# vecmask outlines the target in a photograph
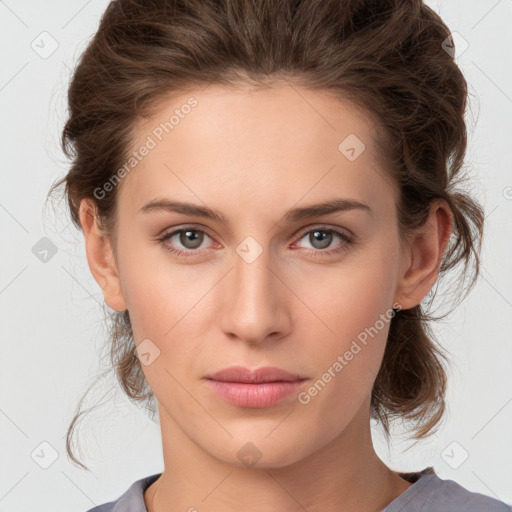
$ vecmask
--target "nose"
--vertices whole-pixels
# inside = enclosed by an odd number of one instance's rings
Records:
[[[285,337],[290,332],[291,316],[289,307],[292,294],[285,284],[286,280],[279,270],[279,265],[272,258],[268,250],[264,249],[254,261],[246,260],[234,250],[233,257],[233,268],[227,277],[225,285],[222,291],[223,299],[221,299],[222,309],[219,313],[222,329],[225,334],[233,339],[237,338],[251,344],[260,344],[270,338],[275,342],[280,338]]]

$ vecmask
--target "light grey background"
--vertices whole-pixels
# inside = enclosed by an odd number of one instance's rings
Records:
[[[65,117],[65,100],[70,71],[96,27],[108,1],[102,0],[83,2],[13,2],[0,2],[0,56],[1,162],[0,213],[1,234],[0,299],[2,357],[0,361],[1,394],[0,411],[1,447],[0,508],[3,512],[33,510],[44,512],[82,511],[118,497],[135,480],[163,470],[159,427],[123,397],[114,380],[102,381],[85,406],[90,406],[110,390],[115,398],[85,419],[80,431],[85,460],[93,472],[89,474],[71,465],[65,453],[65,433],[81,394],[100,370],[99,357],[104,338],[102,295],[87,266],[82,235],[70,224],[61,201],[55,210],[42,208],[50,184],[65,173],[68,166],[58,144]],[[441,477],[454,480],[468,489],[512,503],[512,348],[510,329],[512,314],[512,127],[512,73],[510,55],[512,44],[512,1],[446,0],[428,3],[469,46],[456,57],[470,85],[471,108],[468,112],[469,147],[467,163],[472,166],[475,192],[485,206],[487,225],[481,278],[471,294],[456,311],[435,329],[439,340],[452,354],[447,419],[438,434],[404,452],[411,442],[396,442],[389,453],[378,432],[374,432],[378,453],[393,470],[412,471],[432,465]],[[44,236],[51,240],[57,251],[45,264],[32,251]],[[454,39],[461,50],[464,42]],[[51,55],[52,44],[59,44]]]

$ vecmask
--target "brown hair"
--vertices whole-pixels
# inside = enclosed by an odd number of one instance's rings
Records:
[[[117,186],[98,201],[94,193],[125,163],[134,139],[135,122],[148,117],[168,95],[195,86],[211,84],[268,86],[278,78],[313,90],[326,91],[352,102],[376,119],[376,141],[382,153],[382,162],[399,188],[397,210],[402,237],[424,224],[433,200],[445,200],[453,213],[453,233],[441,264],[440,275],[463,262],[462,280],[453,290],[462,291],[473,259],[474,269],[467,291],[471,290],[479,271],[479,255],[484,222],[481,205],[456,186],[463,181],[462,172],[467,142],[465,119],[467,84],[452,55],[445,48],[451,32],[436,13],[420,0],[118,0],[110,3],[91,42],[81,56],[69,86],[69,117],[61,134],[64,154],[73,161],[67,175],[52,186],[50,192],[64,184],[72,221],[81,230],[78,208],[83,197],[94,200],[99,218],[115,249]],[[445,408],[446,373],[441,361],[448,361],[427,323],[436,318],[421,305],[397,312],[392,319],[383,361],[372,390],[371,415],[381,423],[388,441],[390,419],[404,418],[416,424],[414,439],[428,436],[442,419]],[[110,362],[127,397],[155,413],[155,398],[147,383],[136,353],[128,311],[110,314]],[[72,460],[87,469],[74,456],[70,446],[76,422],[84,412],[78,412],[68,428],[66,448]]]

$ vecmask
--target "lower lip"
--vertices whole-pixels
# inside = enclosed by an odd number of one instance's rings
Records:
[[[305,379],[294,381],[279,381],[254,384],[246,383],[218,381],[207,379],[210,387],[213,391],[226,400],[231,403],[241,407],[252,408],[266,408],[272,406],[291,394],[297,391],[303,383]]]

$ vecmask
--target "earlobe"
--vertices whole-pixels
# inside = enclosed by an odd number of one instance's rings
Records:
[[[92,200],[86,198],[81,201],[79,212],[79,216],[85,240],[87,261],[92,274],[96,281],[103,291],[105,301],[110,308],[119,311],[123,311],[127,309],[126,303],[122,291],[118,271],[109,239],[105,236],[100,227],[96,215],[96,207]]]
[[[438,277],[440,265],[452,232],[452,213],[446,202],[439,200],[432,204],[429,216],[418,232],[411,240],[409,248],[409,254],[407,267],[401,276],[397,288],[395,300],[401,304],[403,309],[409,309],[419,304],[434,285]]]

